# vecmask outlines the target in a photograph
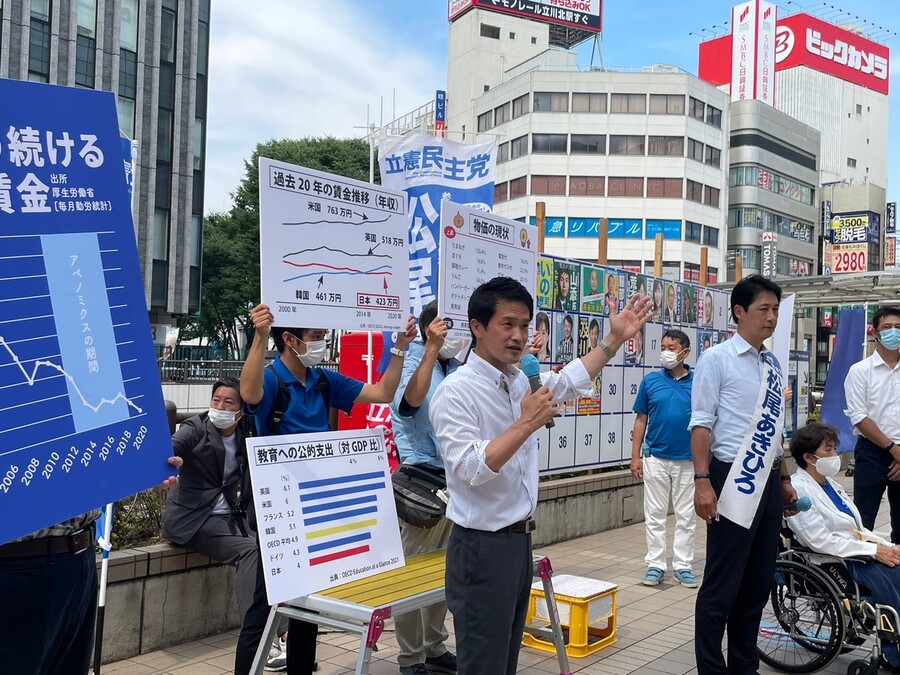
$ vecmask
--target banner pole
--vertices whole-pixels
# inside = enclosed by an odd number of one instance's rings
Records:
[[[94,675],[100,675],[104,624],[107,585],[108,579],[109,555],[111,548],[111,534],[113,515],[113,503],[108,503],[104,508],[103,536],[97,541],[102,550],[101,572],[99,584],[98,601],[95,636],[93,671]]]

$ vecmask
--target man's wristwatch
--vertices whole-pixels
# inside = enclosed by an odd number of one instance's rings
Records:
[[[393,347],[389,350],[391,354],[400,358],[404,358],[406,352],[403,350],[398,349],[394,347]]]
[[[702,472],[700,473],[695,473],[694,476],[694,481],[705,479],[709,480],[711,475],[707,472]]]
[[[892,441],[883,449],[887,452],[889,452],[895,447],[896,443]]]
[[[608,346],[602,338],[599,343],[600,349],[610,358],[616,357],[615,356],[618,351]]]
[[[783,482],[791,482],[791,476],[789,475],[783,474],[781,475],[780,476],[780,480]]]

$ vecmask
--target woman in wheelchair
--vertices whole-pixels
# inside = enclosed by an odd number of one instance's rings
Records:
[[[793,434],[790,444],[790,450],[799,467],[791,479],[798,497],[807,496],[813,504],[809,510],[800,512],[786,520],[798,542],[817,553],[843,558],[857,558],[844,561],[855,582],[868,588],[875,602],[900,609],[900,546],[895,547],[888,541],[862,526],[859,512],[841,486],[831,478],[840,471],[840,459],[836,450],[838,434],[833,427],[819,423],[810,423]],[[883,642],[882,668],[894,672],[900,672],[900,653],[896,644]]]

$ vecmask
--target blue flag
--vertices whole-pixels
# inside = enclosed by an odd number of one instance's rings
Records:
[[[851,366],[862,359],[864,352],[863,345],[866,327],[866,310],[861,309],[845,309],[840,312],[837,333],[833,351],[833,357],[827,374],[822,405],[822,421],[836,428],[839,433],[838,451],[843,452],[853,451],[856,443],[854,428],[844,411],[847,406],[844,385],[845,380]]]

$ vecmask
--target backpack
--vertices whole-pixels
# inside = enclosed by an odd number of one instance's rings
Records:
[[[265,368],[275,375],[278,385],[278,391],[275,397],[272,408],[267,418],[267,424],[270,435],[279,435],[281,422],[290,402],[290,391],[271,363]],[[337,426],[336,411],[330,407],[330,383],[320,368],[309,368],[308,373],[313,372],[317,380],[315,386],[316,391],[320,392],[328,418],[329,430],[335,430]]]

